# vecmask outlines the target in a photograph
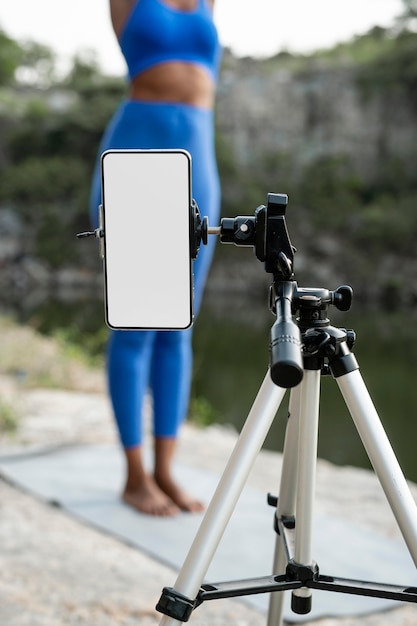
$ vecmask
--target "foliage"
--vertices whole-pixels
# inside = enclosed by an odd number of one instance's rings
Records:
[[[401,256],[413,256],[415,252],[415,234],[417,230],[417,213],[415,208],[417,203],[417,191],[405,195],[397,196],[390,194],[380,194],[372,201],[361,207],[350,221],[349,230],[352,239],[360,245],[365,245],[368,254],[388,252]]]
[[[97,365],[102,366],[102,356],[93,360],[86,358],[86,352],[81,349],[75,351],[73,345],[69,346],[67,336],[57,333],[49,332],[50,336],[44,336],[42,325],[48,321],[40,316],[31,319],[29,323],[22,324],[12,318],[0,316],[0,329],[2,340],[2,349],[0,353],[0,371],[3,375],[12,376],[18,384],[29,388],[41,386],[66,389],[102,390],[103,386],[101,375],[97,376]],[[0,430],[4,427],[13,428],[14,421],[18,419],[18,410],[9,407],[8,402],[0,403]],[[77,344],[83,347],[82,341]]]
[[[402,14],[399,15],[397,19],[398,24],[403,28],[408,26],[417,16],[417,0],[402,0],[404,7]]]
[[[55,80],[55,55],[49,47],[32,41],[27,41],[22,44],[20,61],[15,76],[18,82],[34,85],[39,87],[46,88],[53,84]]]
[[[88,227],[87,212],[90,180],[103,130],[126,91],[124,79],[101,76],[94,54],[79,55],[74,59],[72,68],[64,79],[57,80],[54,71],[54,57],[46,48],[30,44],[20,45],[0,34],[0,81],[11,81],[18,67],[32,69],[39,83],[29,94],[18,91],[20,106],[3,110],[0,124],[6,129],[0,154],[0,202],[17,210],[35,231],[30,250],[56,269],[69,263],[86,263],[85,250],[96,253],[92,246],[84,246],[82,256],[74,241],[73,234]],[[413,253],[411,233],[415,226],[414,208],[417,195],[417,174],[403,161],[384,154],[378,176],[371,180],[358,171],[352,157],[345,154],[323,155],[304,165],[297,163],[290,152],[277,151],[261,156],[248,170],[236,163],[227,138],[217,131],[216,148],[222,187],[222,215],[245,214],[264,202],[266,191],[282,191],[289,194],[292,209],[304,217],[295,226],[298,238],[313,230],[323,232],[329,237],[342,232],[348,234],[353,244],[366,245],[375,257],[384,253],[387,246],[407,254]],[[264,63],[267,70],[277,64],[298,71],[306,71],[317,63],[353,63],[363,94],[385,93],[387,100],[400,89],[417,105],[417,34],[403,29],[396,35],[392,30],[376,28],[348,43],[309,57],[295,56],[283,52]],[[38,89],[48,81],[52,81],[52,88]],[[268,189],[271,180],[277,181],[277,189]]]
[[[375,26],[366,33],[354,36],[350,41],[342,42],[331,48],[319,51],[314,54],[314,58],[333,65],[347,64],[357,66],[365,65],[386,54],[388,55],[395,49],[396,41],[390,29]]]
[[[309,207],[312,222],[317,228],[325,226],[329,229],[336,229],[341,226],[345,216],[351,214],[360,203],[360,196],[364,189],[365,183],[357,174],[353,164],[347,155],[330,156],[332,155],[319,158],[307,166],[299,185],[299,203]]]
[[[39,92],[27,101],[24,112],[17,117],[12,110],[3,114],[3,124],[8,130],[4,150],[6,155],[0,170],[2,181],[0,188],[0,203],[11,206],[20,213],[35,232],[33,252],[54,268],[79,261],[86,262],[85,254],[96,254],[91,247],[84,247],[81,256],[74,244],[74,233],[88,228],[88,203],[91,178],[100,140],[105,126],[124,93],[125,87],[123,80],[103,77],[96,74],[96,69],[85,61],[77,60],[67,79],[55,88],[56,97],[65,104],[55,110]],[[76,92],[67,84],[80,86]],[[49,91],[53,102],[54,93]]]
[[[19,415],[17,411],[13,405],[3,400],[0,400],[0,433],[13,433],[17,430]]]
[[[321,155],[303,165],[296,163],[291,154],[279,152],[265,155],[247,170],[233,171],[225,140],[218,141],[219,162],[231,176],[224,176],[227,185],[226,200],[229,206],[232,198],[241,202],[246,198],[245,207],[256,197],[261,200],[271,180],[277,180],[281,190],[289,194],[291,207],[301,218],[293,231],[302,238],[303,248],[312,251],[307,235],[313,231],[330,237],[348,237],[353,246],[364,247],[374,263],[389,250],[401,255],[413,255],[413,235],[416,231],[417,173],[407,157],[393,156],[383,149],[383,137],[381,139],[380,153],[373,164],[374,174],[359,171],[354,155],[340,153]],[[384,114],[389,117],[389,111],[401,102],[412,111],[417,111],[417,33],[403,29],[396,33],[392,30],[376,27],[367,33],[327,51],[323,51],[304,59],[304,65],[299,64],[297,71],[315,71],[320,63],[350,65],[357,78],[362,94],[382,100],[386,109]],[[289,62],[288,54],[270,59],[270,63]],[[286,181],[284,190],[281,181]]]
[[[200,396],[192,396],[190,403],[190,407],[189,411],[190,415],[190,420],[195,424],[201,427],[205,427],[210,425],[219,421],[219,413],[212,405],[207,398]]]
[[[76,90],[83,89],[90,86],[98,80],[100,76],[99,66],[95,52],[85,52],[77,54],[73,60],[72,68],[70,70],[64,82],[68,88]]]
[[[97,299],[71,303],[63,302],[58,299],[50,298],[37,309],[36,314],[29,321],[31,325],[36,328],[39,333],[49,336],[56,340],[67,356],[75,357],[79,360],[88,356],[87,364],[93,365],[102,364],[103,355],[108,337],[108,328],[102,323],[104,306],[102,301]],[[78,345],[78,349],[73,347]]]
[[[314,247],[307,234],[313,232],[339,238],[341,234],[359,249],[366,249],[368,258],[376,260],[388,251],[405,256],[414,254],[417,225],[417,177],[400,158],[385,158],[376,178],[365,178],[360,175],[352,158],[347,155],[327,155],[316,159],[301,169],[297,168],[291,155],[278,152],[272,155],[264,155],[257,168],[252,167],[250,172],[228,170],[231,175],[222,177],[223,193],[223,215],[245,214],[266,200],[265,191],[283,191],[289,195],[291,214],[297,215],[299,219],[292,223],[291,230],[294,241],[302,241],[303,249],[314,253]],[[227,148],[221,150],[222,143],[218,141],[219,163],[223,164],[229,158]],[[278,180],[278,189],[268,189],[271,180]],[[218,255],[224,252],[221,246]]]
[[[11,84],[13,82],[16,70],[19,66],[23,57],[23,51],[21,46],[15,41],[10,38],[4,31],[0,30],[0,86]]]
[[[365,96],[377,92],[385,94],[391,94],[397,91],[405,92],[405,97],[409,98],[414,108],[417,104],[417,34],[409,31],[402,31],[395,40],[395,45],[391,49],[380,54],[371,62],[359,69],[358,76],[358,81]]]
[[[32,207],[46,205],[57,200],[67,207],[72,203],[79,193],[80,183],[85,185],[85,178],[83,165],[79,158],[72,156],[50,156],[40,159],[34,156],[28,156],[27,158],[9,167],[0,192],[0,200],[12,200],[21,206],[21,212],[29,217],[32,213]]]

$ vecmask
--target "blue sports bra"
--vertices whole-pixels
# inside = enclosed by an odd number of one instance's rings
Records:
[[[137,0],[135,5],[122,31],[119,42],[128,67],[129,77],[133,78],[143,71],[157,64],[169,61],[183,61],[202,65],[216,81],[220,63],[221,51],[217,31],[212,18],[212,13],[206,0],[196,0],[196,9],[185,11],[174,8],[167,4],[162,0]]]

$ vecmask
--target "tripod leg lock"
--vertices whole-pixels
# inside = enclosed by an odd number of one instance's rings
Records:
[[[196,605],[195,601],[190,599],[178,592],[174,588],[168,587],[164,587],[162,593],[156,608],[157,611],[175,619],[184,622],[188,621]]]
[[[333,359],[329,360],[329,366],[331,373],[334,378],[337,378],[356,370],[360,368],[353,353],[349,353],[342,356],[339,356]]]

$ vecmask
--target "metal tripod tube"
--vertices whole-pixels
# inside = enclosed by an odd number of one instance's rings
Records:
[[[305,370],[301,388],[299,435],[299,450],[298,454],[299,462],[297,490],[296,511],[295,547],[294,559],[297,564],[309,566],[313,566],[312,549],[312,533],[317,457],[320,385],[321,372],[317,369],[312,370]],[[305,587],[293,591],[292,608],[297,613],[309,613],[311,606],[311,590]]]
[[[370,460],[387,498],[415,564],[417,567],[417,508],[399,464],[360,373],[358,369],[336,378],[337,382]]]
[[[199,529],[182,567],[174,587],[176,591],[190,599],[195,599],[238,500],[253,465],[266,437],[286,391],[286,389],[277,386],[273,383],[268,370],[263,382],[213,497],[208,507]],[[168,616],[163,616],[160,622],[160,626],[178,626],[183,622]]]
[[[290,394],[288,419],[285,436],[279,495],[276,515],[279,520],[284,516],[291,517],[295,515],[296,492],[298,472],[299,417],[301,390],[302,383],[291,390]],[[282,623],[285,592],[275,592],[270,595],[267,626],[280,626]],[[287,564],[287,556],[281,535],[277,535],[276,539],[273,566],[273,574],[280,574],[284,572]]]

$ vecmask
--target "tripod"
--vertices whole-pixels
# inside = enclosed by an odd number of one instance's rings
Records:
[[[267,626],[279,626],[282,622],[284,591],[292,590],[291,609],[298,614],[307,614],[311,611],[313,589],[377,597],[417,603],[417,586],[403,586],[354,580],[321,574],[312,554],[312,530],[318,435],[320,385],[321,376],[331,374],[336,381],[395,517],[414,562],[417,567],[417,508],[359,371],[357,362],[351,350],[355,339],[354,332],[333,327],[327,317],[330,304],[341,310],[349,310],[353,291],[345,285],[332,292],[327,289],[300,289],[293,279],[291,247],[285,225],[282,199],[270,194],[268,208],[281,204],[274,217],[282,217],[271,226],[266,238],[274,252],[272,264],[275,268],[269,304],[278,317],[271,331],[270,366],[230,458],[173,588],[164,588],[156,609],[164,614],[159,626],[176,626],[189,620],[193,611],[204,601],[270,592]],[[275,507],[274,526],[277,534],[272,575],[259,578],[207,584],[203,580],[254,463],[285,394],[290,388],[289,413],[285,436],[279,498],[269,495],[268,503]],[[235,231],[249,232],[242,228],[243,218],[235,218]],[[291,318],[298,312],[296,323]],[[268,216],[261,224],[268,224]]]

